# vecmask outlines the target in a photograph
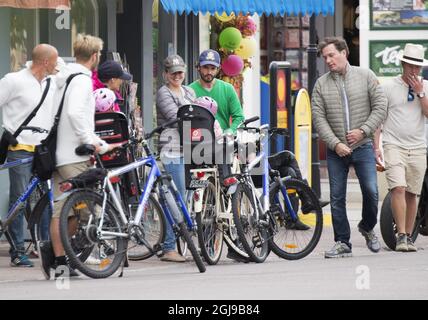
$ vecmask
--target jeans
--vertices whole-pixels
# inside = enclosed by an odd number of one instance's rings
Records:
[[[362,219],[358,225],[365,231],[371,231],[377,223],[378,201],[378,197],[377,178],[375,156],[371,142],[363,145],[355,149],[350,156],[340,157],[333,150],[327,150],[327,160],[330,188],[330,198],[335,242],[340,241],[345,243],[351,248],[350,237],[350,226],[347,218],[346,205],[346,200],[347,178],[350,165],[353,165],[358,178],[363,198],[362,215]]]
[[[183,199],[185,199],[186,188],[185,184],[185,180],[184,161],[183,157],[177,158],[170,158],[162,154],[161,160],[167,172],[171,175],[174,182]],[[166,234],[163,251],[166,252],[175,250],[176,242],[175,235],[171,226],[167,222]]]
[[[9,169],[9,180],[10,184],[9,203],[9,209],[25,191],[32,175],[32,162],[26,164],[20,165]],[[18,214],[9,226],[9,230],[17,251],[15,251],[11,248],[9,253],[12,257],[17,255],[18,253],[23,254],[25,250],[24,242],[25,238],[24,229],[24,220],[25,204],[24,207],[20,209]],[[21,150],[16,151],[8,151],[8,155],[7,158],[9,162],[32,157],[33,153]]]

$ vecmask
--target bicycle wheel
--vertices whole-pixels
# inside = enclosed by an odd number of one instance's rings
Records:
[[[150,195],[146,204],[140,225],[141,226],[145,236],[145,240],[147,241],[151,249],[159,247],[163,243],[165,239],[166,231],[166,222],[165,217],[161,208],[158,202],[153,195]],[[135,261],[148,259],[154,255],[154,252],[150,251],[146,246],[137,244],[134,242],[128,244],[128,256],[129,260]],[[134,209],[132,214],[135,214]]]
[[[91,190],[83,190],[75,192],[68,197],[61,211],[60,220],[60,234],[63,245],[71,266],[86,275],[92,278],[106,278],[116,272],[125,257],[127,246],[127,239],[114,235],[103,235],[103,232],[110,232],[121,233],[122,229],[119,220],[113,207],[108,202],[104,212],[102,212],[103,196]],[[82,251],[87,254],[88,250],[90,254],[84,260],[81,256]],[[98,229],[100,222],[102,216],[103,222],[100,233]]]
[[[313,251],[319,240],[322,232],[323,222],[322,210],[316,195],[310,187],[300,180],[283,178],[283,183],[286,189],[285,191],[290,198],[291,206],[291,210],[295,211],[297,219],[293,219],[293,216],[286,205],[284,196],[281,189],[281,186],[278,181],[271,184],[270,191],[270,210],[272,218],[271,234],[269,240],[269,245],[273,252],[280,257],[289,260],[295,260],[303,258]],[[296,208],[300,208],[309,200],[311,204],[315,204],[312,212],[305,214],[298,213]],[[294,226],[298,218],[302,224],[307,225],[307,230],[303,230]]]
[[[269,253],[267,227],[255,219],[256,210],[253,198],[253,191],[249,185],[240,183],[232,197],[232,207],[233,217],[239,239],[243,247],[252,261],[259,263],[265,261]]]
[[[204,273],[206,271],[206,267],[203,262],[198,252],[190,234],[187,228],[187,226],[185,222],[181,222],[178,226],[179,226],[179,231],[180,235],[179,236],[187,243],[187,247],[191,253],[196,264],[200,272],[200,273]]]
[[[27,226],[29,230],[33,247],[37,252],[37,241],[42,240],[49,240],[49,227],[51,214],[51,210],[48,210],[49,201],[47,193],[44,192],[43,187],[41,183],[39,183],[30,195],[26,202],[25,209],[25,217],[27,222]],[[36,207],[38,207],[36,213],[35,211]]]
[[[217,264],[221,256],[223,244],[223,232],[219,227],[217,223],[216,191],[215,186],[211,181],[207,181],[207,187],[199,191],[202,195],[202,210],[196,213],[197,230],[199,246],[202,255],[207,263],[211,265]]]
[[[196,264],[200,272],[202,273],[206,271],[206,268],[198,252],[187,227],[187,223],[182,210],[178,205],[176,201],[175,193],[174,188],[170,187],[168,192],[161,191],[161,200],[167,207],[174,221],[173,230],[175,231],[176,239],[181,239],[184,243],[187,248],[191,253]],[[174,227],[174,226],[178,226],[178,230]]]
[[[383,239],[385,243],[391,250],[395,250],[396,244],[397,226],[394,219],[392,210],[391,201],[391,192],[388,192],[382,203],[379,222],[381,234]],[[418,236],[421,223],[420,212],[419,213],[420,206],[419,204],[417,215],[415,221],[413,230],[411,236],[414,243]]]

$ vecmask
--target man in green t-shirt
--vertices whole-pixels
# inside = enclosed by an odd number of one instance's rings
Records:
[[[199,57],[198,63],[196,67],[201,77],[189,85],[195,91],[196,97],[207,96],[211,97],[217,102],[218,108],[216,117],[223,131],[231,131],[236,134],[237,127],[244,121],[244,117],[241,105],[238,97],[232,85],[217,78],[216,77],[220,70],[220,56],[218,52],[214,50],[209,49],[202,52]],[[230,164],[223,164],[218,166],[220,177],[225,178],[231,174]],[[249,262],[248,258],[243,257],[229,248],[227,257],[235,260],[239,262]]]
[[[218,109],[216,117],[223,131],[230,129],[234,134],[239,125],[244,119],[242,108],[238,97],[232,85],[217,78],[216,77],[220,69],[220,56],[218,52],[214,50],[209,49],[204,51],[200,54],[197,66],[196,66],[200,76],[200,78],[189,85],[195,92],[197,97],[208,96],[214,99],[218,105]],[[232,123],[229,122],[231,118]]]

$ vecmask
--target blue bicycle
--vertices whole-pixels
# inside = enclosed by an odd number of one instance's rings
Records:
[[[160,223],[159,239],[154,247],[146,240],[145,221],[152,219],[161,219],[164,215],[178,238],[184,240],[200,272],[205,272],[206,268],[196,248],[191,236],[195,231],[196,227],[176,186],[170,175],[159,168],[155,157],[149,147],[147,140],[179,121],[175,120],[154,129],[151,133],[147,134],[141,142],[147,156],[136,160],[132,163],[113,170],[91,169],[78,176],[68,180],[63,185],[65,190],[70,191],[62,209],[60,219],[60,234],[63,245],[72,267],[92,278],[106,278],[115,273],[121,265],[125,266],[127,261],[126,256],[129,243],[147,247],[150,252],[157,254],[161,252],[165,231],[165,223]],[[150,170],[135,214],[130,216],[126,214],[122,204],[110,180],[143,166],[150,166]],[[96,190],[91,186],[100,183],[100,190]],[[88,251],[93,259],[86,261]],[[157,189],[159,203],[153,193]],[[82,252],[86,252],[84,260],[82,257]]]
[[[280,257],[289,260],[301,259],[313,251],[319,240],[322,232],[323,219],[322,212],[318,199],[312,189],[305,182],[289,177],[281,177],[277,168],[270,168],[268,158],[263,149],[263,143],[271,133],[285,134],[284,130],[276,128],[269,129],[269,125],[263,125],[257,129],[246,126],[259,118],[255,117],[247,120],[238,128],[237,135],[238,148],[246,149],[248,144],[242,143],[241,135],[245,132],[253,131],[259,135],[259,151],[251,161],[241,161],[241,174],[236,175],[236,190],[232,198],[232,211],[237,232],[243,247],[252,261],[260,263],[266,259],[271,250]],[[261,165],[262,194],[259,193],[254,183],[252,175],[257,165]],[[304,219],[308,226],[307,230],[299,230],[294,227],[299,218]],[[245,154],[240,159],[247,159]],[[241,155],[244,150],[238,150]]]
[[[24,192],[9,209],[7,214],[5,220],[0,220],[0,238],[4,234],[11,246],[12,250],[16,250],[16,245],[8,229],[10,225],[18,215],[22,207],[25,207],[25,217],[27,221],[27,227],[30,232],[31,238],[30,248],[32,244],[37,251],[37,244],[39,240],[47,240],[49,236],[48,228],[50,217],[50,212],[52,212],[53,204],[53,193],[51,189],[51,184],[49,179],[47,182],[47,188],[37,176],[33,176],[30,180]],[[22,165],[32,163],[33,157],[22,159],[6,163],[0,166],[0,170],[3,170],[16,167]],[[22,130],[30,130],[34,132],[44,133],[46,130],[38,127],[26,126]]]

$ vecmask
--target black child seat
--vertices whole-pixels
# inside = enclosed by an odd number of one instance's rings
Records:
[[[294,178],[299,178],[299,174],[301,176],[300,170],[297,162],[295,159],[294,153],[288,150],[284,150],[268,157],[268,161],[271,169],[279,171],[280,177],[290,176]],[[256,188],[262,188],[262,175],[251,175]]]
[[[98,113],[95,113],[95,133],[102,139],[108,143],[115,143],[128,141],[130,136],[128,126],[128,122],[125,114],[118,112],[102,112]],[[129,151],[121,149],[119,150],[115,150],[101,155],[102,162],[105,168],[112,168],[125,165],[129,163],[131,159]]]
[[[216,146],[214,130],[214,125],[215,119],[213,114],[207,109],[198,105],[189,104],[181,106],[178,110],[177,117],[182,120],[178,123],[180,138],[180,143],[183,150],[183,153],[185,165],[185,179],[186,187],[188,188],[190,184],[191,178],[190,170],[203,166],[212,166],[215,162],[215,150]]]
[[[127,118],[122,112],[101,112],[95,114],[95,133],[101,138],[108,143],[127,142],[130,137]],[[101,160],[105,168],[109,169],[126,165],[133,161],[133,157],[129,148],[122,149],[122,148],[101,155]],[[122,174],[122,181],[129,196],[137,196],[139,191],[138,188],[138,180],[136,170]]]

